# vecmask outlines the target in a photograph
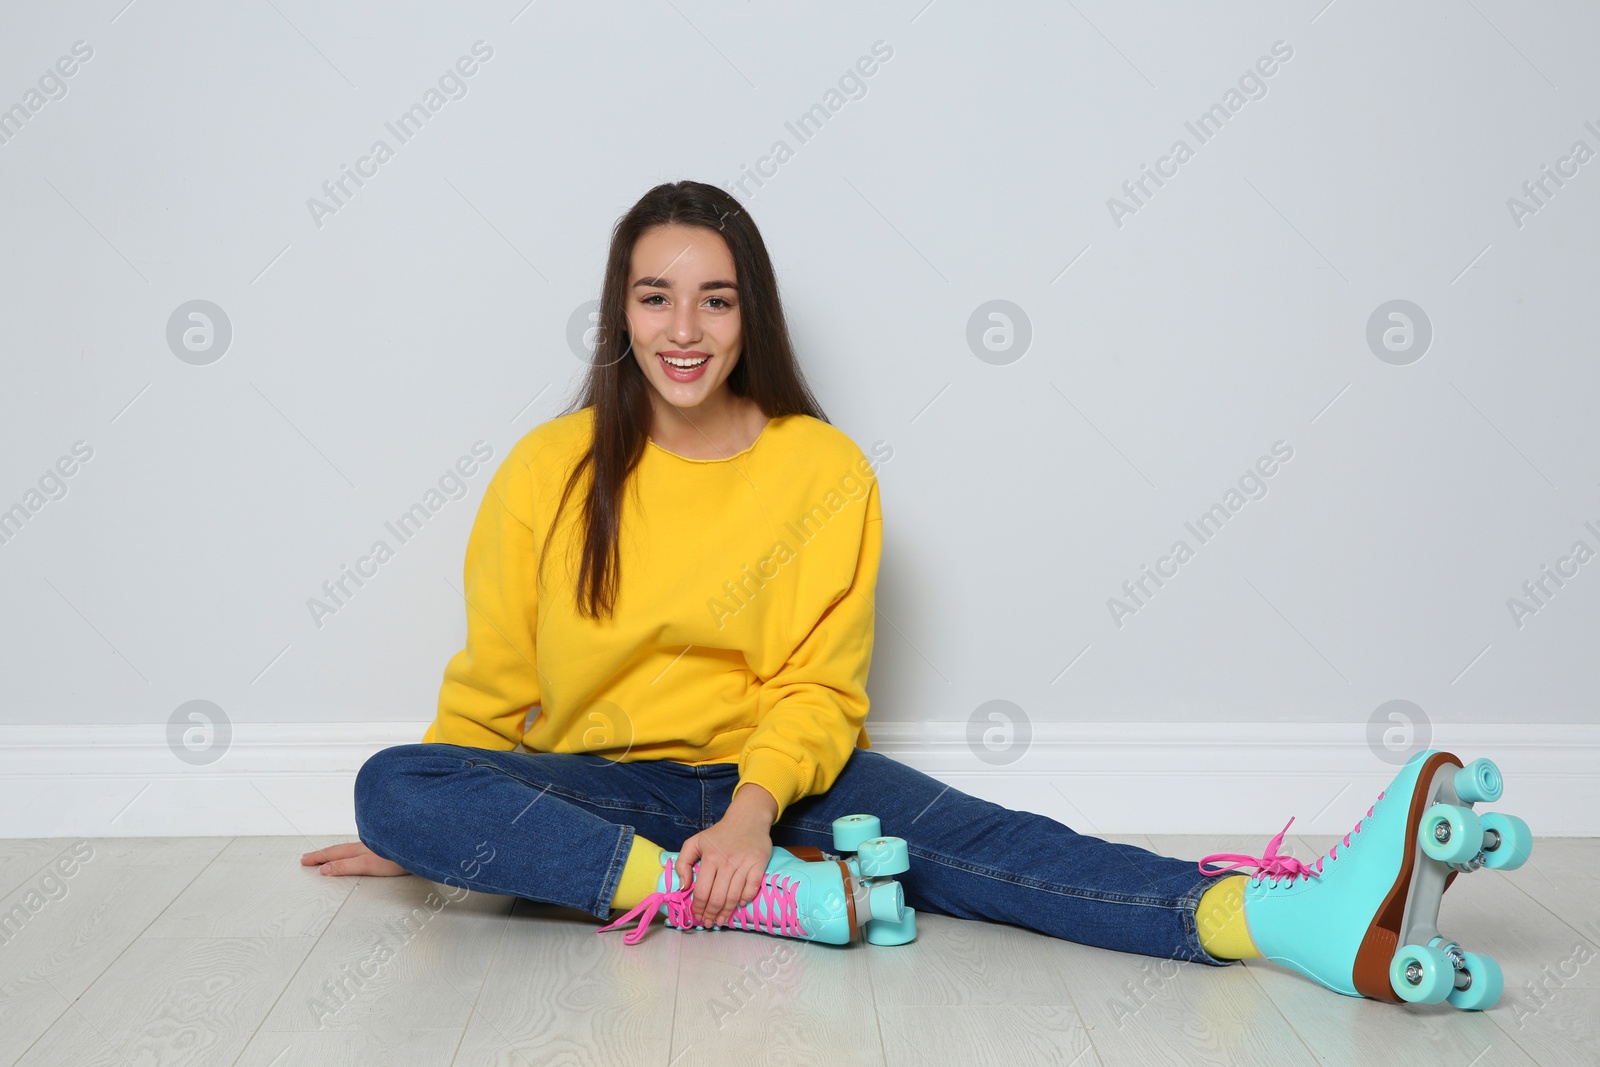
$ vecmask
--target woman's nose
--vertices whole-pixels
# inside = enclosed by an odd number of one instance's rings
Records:
[[[697,315],[695,308],[682,308],[674,315],[671,333],[674,339],[680,343],[686,343],[695,339],[699,334]]]

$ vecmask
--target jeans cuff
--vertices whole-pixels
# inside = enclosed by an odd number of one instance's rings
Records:
[[[636,832],[632,826],[622,824],[618,829],[618,841],[598,896],[590,912],[602,920],[608,919],[612,910],[611,903],[615,896]]]

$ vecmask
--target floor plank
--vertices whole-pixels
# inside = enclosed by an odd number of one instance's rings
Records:
[[[1312,1061],[1299,1037],[1242,966],[1218,967],[1063,944],[1063,977],[1099,1057],[1107,1064],[1133,1063],[1242,1065],[1255,1064],[1277,1066]]]
[[[621,929],[598,934],[599,920],[574,910],[519,900],[502,927],[498,951],[475,1002],[455,1064],[461,1067],[562,1064],[580,1067],[620,1064],[668,1065],[683,937],[659,924],[636,945],[624,945]]]
[[[961,1006],[886,1006],[880,1009],[885,1026],[888,1067],[970,1067],[975,1064],[1034,1065],[1042,1067],[1098,1067],[1102,1063],[1074,1009],[1067,1007]]]
[[[282,992],[262,1026],[263,1031],[369,1030],[386,1041],[394,1031],[454,1029],[459,1035],[470,1017],[472,1000],[487,973],[515,899],[508,896],[472,893],[413,876],[328,879],[304,868],[302,878],[348,883],[350,891],[337,915],[323,931],[315,947]]]
[[[42,875],[52,862],[72,847],[75,840],[63,838],[0,840],[0,899],[10,895],[34,876]]]
[[[232,1067],[297,1067],[302,1064],[323,1067],[449,1067],[456,1053],[461,1034],[460,1029],[438,1030],[411,1029],[399,1032],[395,1041],[384,1040],[368,1031],[259,1032]]]
[[[340,841],[338,837],[243,837],[232,840],[142,935],[146,937],[314,937],[320,934],[355,886],[356,879],[320,876],[315,868],[299,864],[299,854]]]
[[[258,937],[250,938],[137,939],[76,1001],[68,1006],[18,1062],[18,1067],[57,1067],[63,1063],[91,1067],[147,1063],[171,1067],[231,1063],[240,1055],[279,991],[312,947],[314,937]]]
[[[893,1006],[1070,1006],[1072,1002],[1060,975],[1059,952],[1065,942],[1021,927],[962,920],[939,914],[917,913],[917,939],[908,945],[891,947],[872,946],[866,957],[878,1007]]]
[[[1538,1001],[1517,1001],[1507,1010],[1496,1010],[1485,1013],[1509,1038],[1538,1063],[1555,1067],[1592,1067],[1600,1058],[1600,999],[1600,990],[1589,988],[1575,988],[1552,984],[1542,989]]]
[[[1600,893],[1596,893],[1596,876],[1600,871],[1600,839],[1538,839],[1526,864],[1517,870],[1500,872],[1501,877],[1559,916],[1576,930],[1591,944],[1600,944]]]
[[[75,866],[71,875],[62,879],[63,891],[53,899],[41,889],[33,912],[0,949],[0,1064],[11,1064],[118,958],[210,861],[213,850],[220,851],[226,839],[205,839],[205,843],[167,850],[168,861],[154,866],[122,862],[135,852],[103,847],[103,841],[89,842],[89,858]],[[29,908],[29,894],[42,887],[32,877],[0,902],[0,915],[14,915],[17,907]]]
[[[1241,969],[1252,977],[1321,1064],[1451,1064],[1476,1067],[1533,1064],[1533,1060],[1495,1024],[1489,1013],[1460,1011],[1448,1005],[1403,1005],[1335,995],[1308,978],[1263,961],[1250,961]]]
[[[682,938],[670,1062],[676,1067],[744,1062],[801,1063],[816,1056],[817,1034],[827,1034],[829,1065],[883,1065],[884,1056],[867,960],[873,952],[894,952],[902,949],[818,944],[735,930],[677,932],[664,929],[652,933]]]
[[[126,864],[151,866],[168,864],[196,857],[203,857],[208,861],[218,855],[236,839],[224,836],[182,838],[154,837],[96,838],[89,841],[98,858],[118,861]]]

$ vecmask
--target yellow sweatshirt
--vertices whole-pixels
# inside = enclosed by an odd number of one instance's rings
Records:
[[[881,514],[875,469],[891,452],[876,445],[872,461],[838,428],[807,415],[771,419],[751,447],[726,459],[686,459],[650,441],[623,494],[618,592],[614,617],[596,622],[577,614],[582,478],[548,544],[545,536],[567,474],[589,445],[594,410],[586,408],[541,424],[517,442],[493,476],[474,521],[464,561],[467,643],[446,666],[436,717],[422,740],[493,749],[586,753],[617,760],[668,759],[690,764],[737,762],[740,788],[755,781],[776,797],[780,814],[797,799],[828,790],[854,749],[871,747],[863,725],[870,706],[865,688],[874,638],[874,596],[881,551]],[[536,581],[536,563],[545,556],[542,579]]]

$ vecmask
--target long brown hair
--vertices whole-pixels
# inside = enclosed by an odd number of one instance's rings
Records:
[[[654,186],[615,224],[600,299],[596,346],[579,394],[561,415],[594,407],[592,444],[570,473],[550,525],[550,534],[585,470],[592,472],[583,500],[582,561],[576,598],[580,614],[595,619],[613,613],[619,578],[622,493],[645,448],[652,419],[651,387],[633,355],[625,311],[632,254],[637,241],[648,228],[668,224],[699,226],[720,234],[732,254],[739,291],[741,345],[740,358],[726,381],[733,394],[754,400],[768,419],[799,413],[828,421],[798,366],[779,298],[776,279],[767,249],[753,220],[733,196],[715,185],[686,180]]]

